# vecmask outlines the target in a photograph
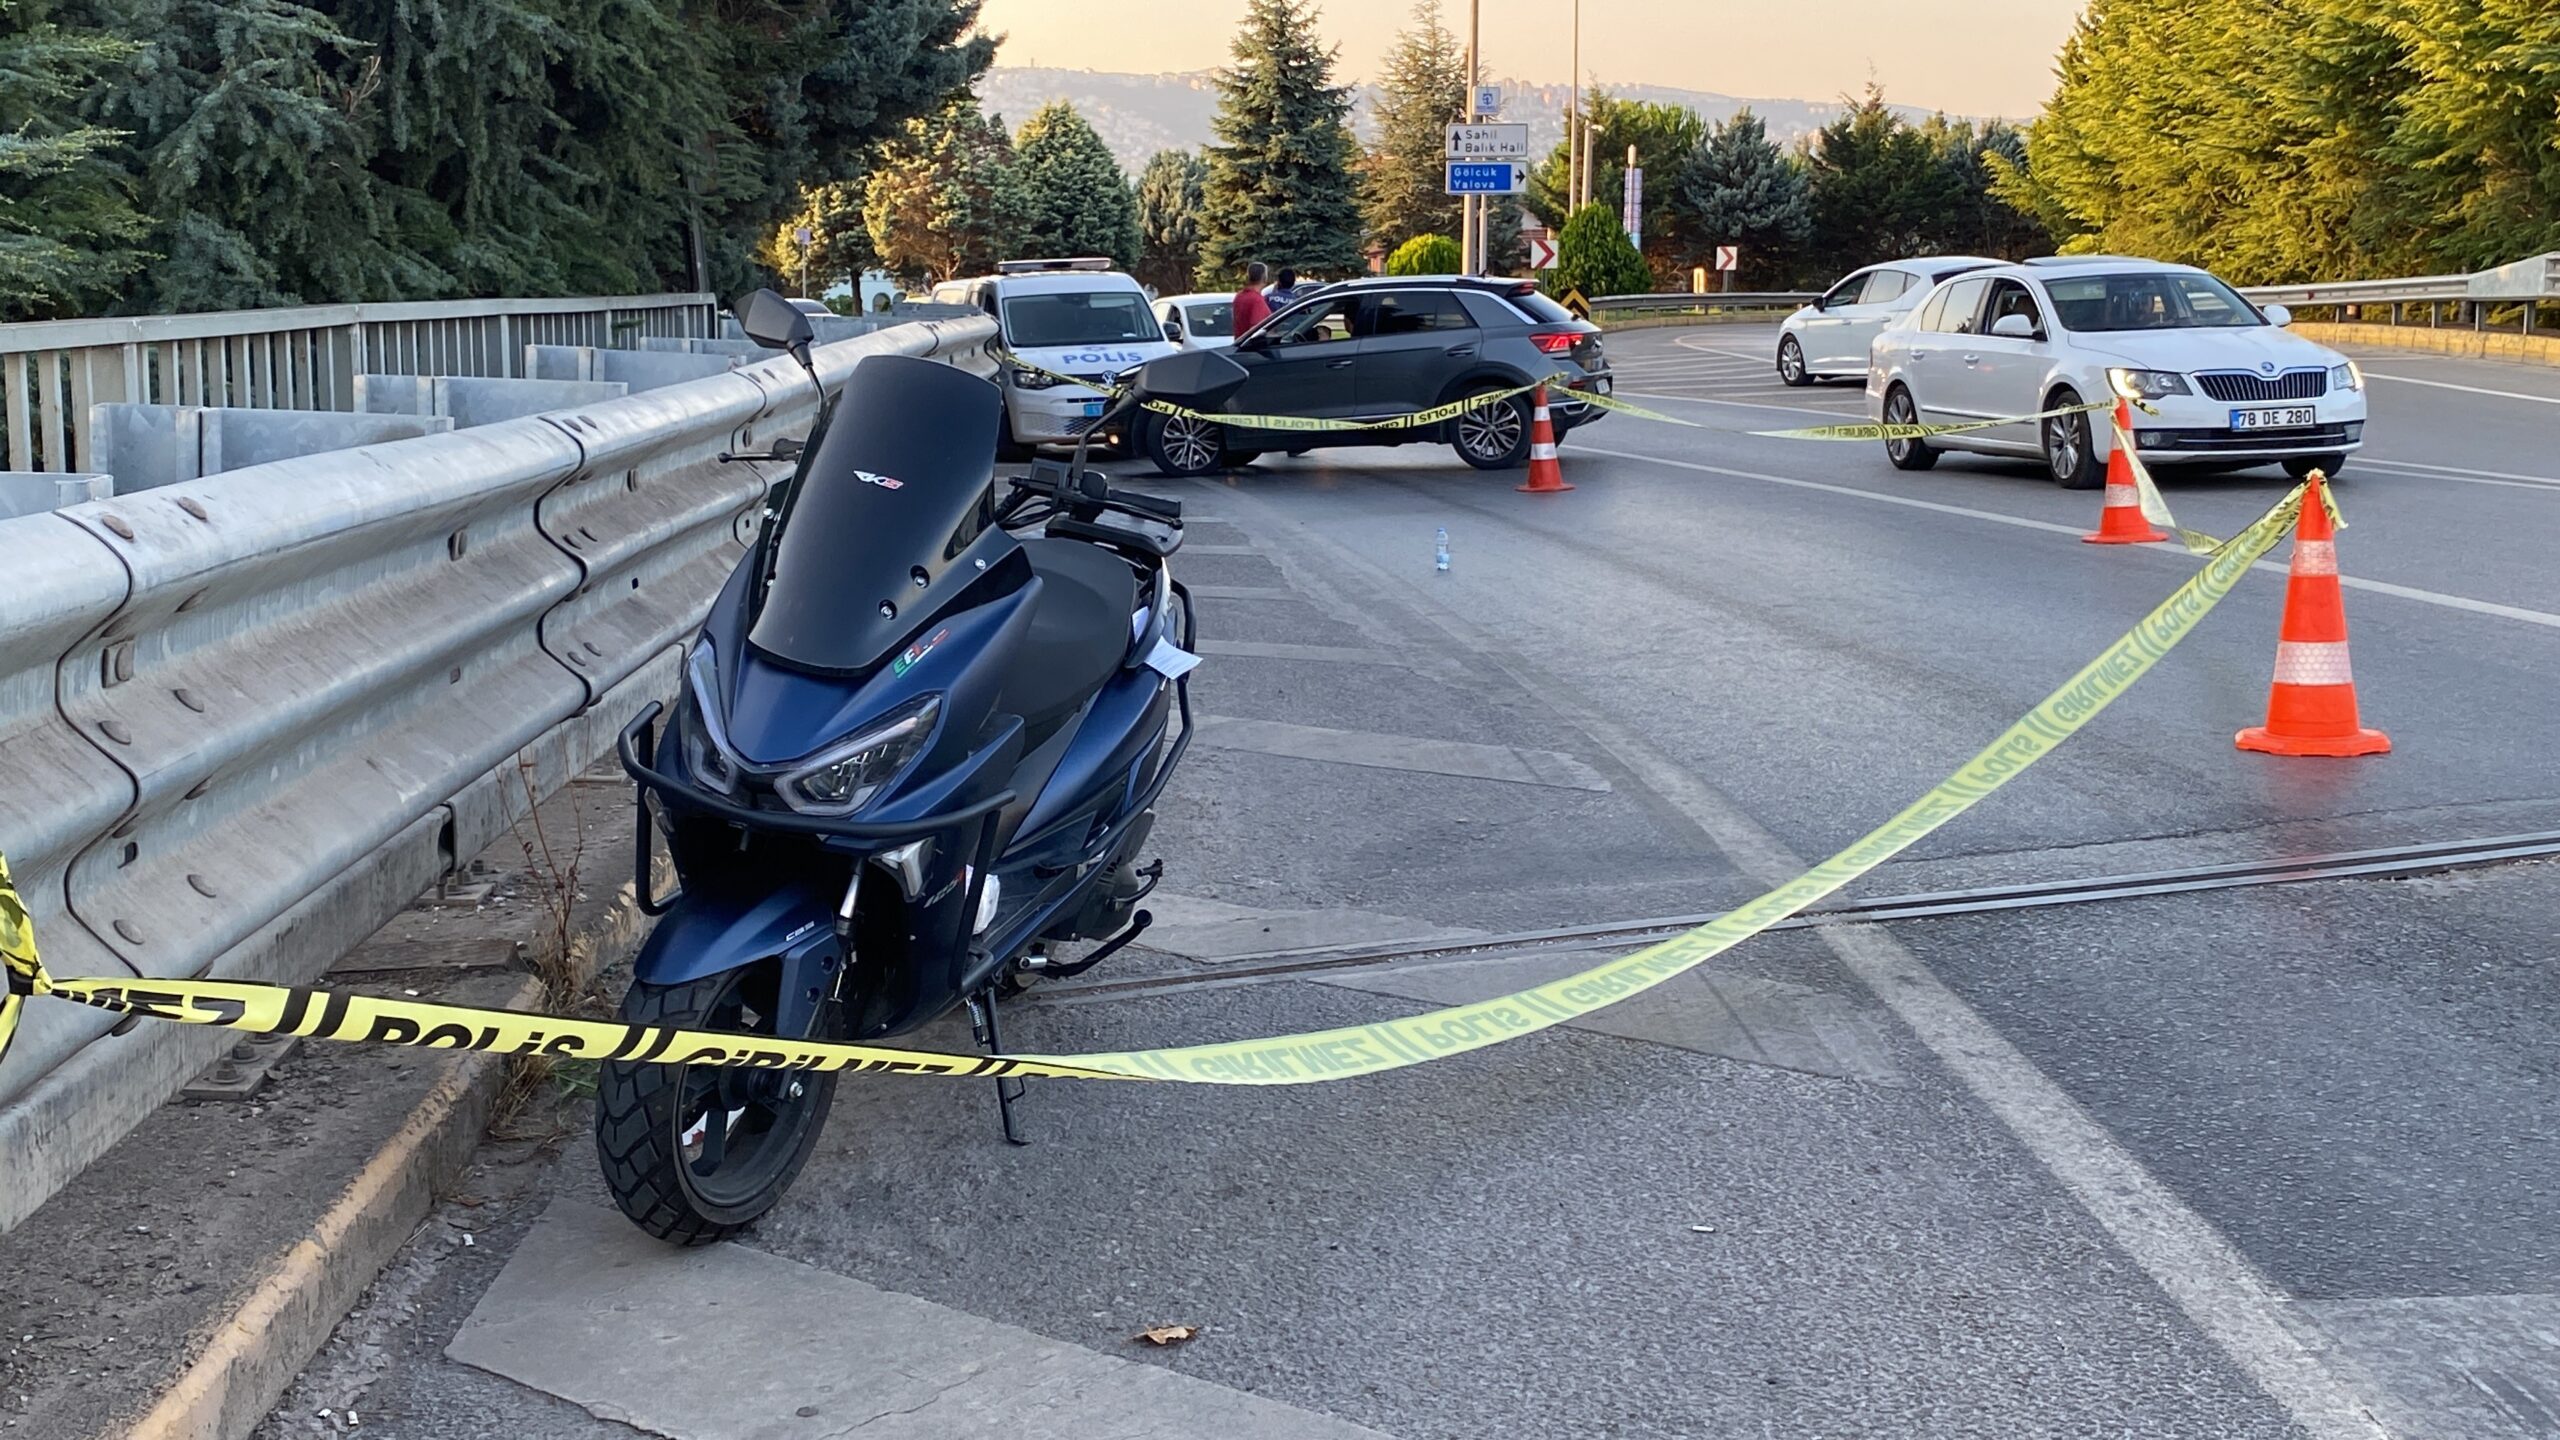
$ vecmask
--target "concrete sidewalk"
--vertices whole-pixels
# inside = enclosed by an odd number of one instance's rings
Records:
[[[0,1241],[0,1425],[28,1437],[232,1437],[248,1434],[481,1144],[514,1066],[500,1056],[302,1043],[242,1098],[172,1101]],[[644,933],[630,890],[629,796],[619,779],[577,782],[538,808],[466,873],[463,886],[423,899],[334,966],[324,985],[463,1004],[542,1007],[546,974],[581,988]]]

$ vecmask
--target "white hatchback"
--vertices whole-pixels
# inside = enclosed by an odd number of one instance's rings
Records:
[[[1811,305],[1801,307],[1782,322],[1776,357],[1777,372],[1786,385],[1800,387],[1822,379],[1855,378],[1865,375],[1870,344],[1877,334],[1916,307],[1933,285],[1951,276],[1999,262],[1970,256],[1941,256],[1895,261],[1859,269],[1840,280]]]
[[[2235,469],[2277,462],[2298,479],[2317,467],[2333,475],[2362,441],[2367,408],[2361,373],[2345,356],[2285,330],[2291,316],[2281,305],[2259,309],[2205,270],[2151,261],[2104,256],[2042,259],[1966,273],[1941,284],[1872,344],[1867,387],[1872,414],[1886,422],[1966,424],[2124,398],[2144,401],[2132,414],[2135,443],[2146,464]],[[2043,459],[2054,481],[2070,489],[2102,485],[2113,427],[2104,416],[2076,412],[1925,440],[1887,441],[1888,456],[1899,469],[1926,470],[1946,448]]]
[[[1156,302],[1156,317],[1168,328],[1166,333],[1186,348],[1223,350],[1232,347],[1234,341],[1233,320],[1234,296],[1230,294],[1194,293],[1162,298]]]

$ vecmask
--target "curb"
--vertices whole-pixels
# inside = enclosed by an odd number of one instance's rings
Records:
[[[247,1290],[231,1313],[213,1323],[200,1352],[178,1372],[157,1401],[126,1433],[134,1440],[245,1440],[272,1410],[365,1291],[429,1213],[437,1193],[457,1179],[475,1152],[510,1073],[511,1057],[473,1052],[456,1055],[447,1074],[318,1219],[310,1235],[293,1245]],[[634,950],[649,926],[627,881],[611,900],[601,923],[573,938],[566,966],[580,986]],[[543,1001],[542,981],[530,976],[504,1003],[511,1008],[533,1008]]]
[[[2323,344],[2360,344],[2451,356],[2560,366],[2560,338],[2493,331],[2368,323],[2300,322],[2289,328]]]

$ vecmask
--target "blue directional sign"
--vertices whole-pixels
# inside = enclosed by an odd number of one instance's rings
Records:
[[[1446,194],[1516,194],[1521,188],[1519,167],[1509,161],[1494,162],[1451,162],[1447,164]]]

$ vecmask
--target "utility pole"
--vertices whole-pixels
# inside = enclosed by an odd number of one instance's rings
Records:
[[[1571,53],[1572,59],[1571,88],[1566,105],[1565,146],[1568,165],[1566,193],[1567,216],[1576,206],[1581,187],[1581,155],[1578,140],[1581,111],[1581,71],[1579,56],[1581,0],[1573,0]]]
[[[1484,197],[1469,195],[1462,198],[1462,273],[1479,274],[1483,271],[1480,260],[1485,222]],[[1481,0],[1469,0],[1469,33],[1467,55],[1466,120],[1472,124],[1482,118],[1476,106],[1480,72],[1480,18]]]

